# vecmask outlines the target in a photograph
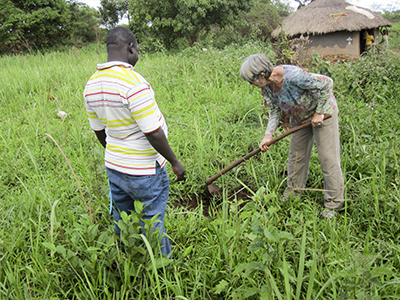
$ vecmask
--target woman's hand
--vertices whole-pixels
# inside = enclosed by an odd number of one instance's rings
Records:
[[[312,126],[315,127],[321,126],[323,123],[324,118],[324,114],[321,114],[315,113],[311,121]]]
[[[270,146],[266,145],[268,142],[272,140],[273,135],[271,134],[266,134],[260,144],[260,148],[262,152],[264,152],[270,149]]]

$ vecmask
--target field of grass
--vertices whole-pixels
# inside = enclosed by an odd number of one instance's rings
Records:
[[[273,58],[273,52],[268,45],[255,43],[244,46],[231,46],[223,50],[192,48],[176,54],[160,53],[141,56],[136,69],[153,85],[157,101],[169,125],[169,142],[187,169],[187,182],[172,184],[166,224],[173,248],[173,261],[156,256],[157,247],[151,235],[140,233],[138,216],[125,217],[127,225],[120,240],[114,235],[112,220],[108,213],[108,189],[102,148],[89,128],[82,97],[83,88],[98,63],[106,61],[105,47],[96,46],[59,53],[0,58],[0,146],[2,171],[0,175],[1,220],[0,233],[0,299],[305,299],[400,299],[400,168],[399,161],[400,57],[390,52],[370,53],[357,61],[333,65],[316,58],[306,67],[333,77],[339,107],[342,160],[346,189],[346,209],[332,221],[320,220],[323,180],[316,151],[313,152],[308,183],[303,198],[282,203],[281,198],[286,183],[285,168],[289,138],[274,144],[268,152],[257,155],[219,178],[216,182],[224,194],[210,202],[208,217],[203,214],[207,190],[206,179],[257,147],[265,131],[266,121],[259,90],[242,81],[237,73],[245,56],[261,52]],[[232,192],[243,190],[252,198],[246,202]],[[190,211],[184,205],[189,200],[197,199],[199,205]],[[56,114],[57,109],[67,112],[71,117],[62,121]]]
[[[400,50],[400,22],[398,22],[391,24],[394,25],[390,28],[389,29],[389,44],[391,49],[397,51],[399,54]]]

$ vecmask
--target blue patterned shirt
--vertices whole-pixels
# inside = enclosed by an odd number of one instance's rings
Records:
[[[310,73],[297,66],[287,65],[282,65],[284,71],[282,88],[278,93],[273,93],[268,85],[263,87],[263,95],[270,110],[268,126],[265,134],[273,134],[278,126],[282,111],[286,112],[295,122],[300,124],[312,118],[314,113],[325,114],[331,114],[338,109],[336,99],[333,93],[333,80],[329,77],[319,74]]]

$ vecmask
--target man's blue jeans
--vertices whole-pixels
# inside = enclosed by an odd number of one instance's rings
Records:
[[[134,206],[134,201],[141,201],[144,205],[143,214],[145,219],[150,219],[159,213],[157,218],[160,222],[154,223],[153,228],[155,230],[160,229],[161,245],[161,251],[163,255],[168,256],[171,251],[170,243],[168,237],[164,235],[165,231],[164,224],[166,206],[169,196],[169,180],[166,168],[156,163],[156,174],[147,176],[134,176],[126,174],[107,168],[107,171],[109,179],[110,189],[112,196],[112,209],[115,225],[115,230],[116,234],[120,235],[120,229],[117,224],[120,219],[120,212],[124,211],[129,214],[135,211]],[[140,221],[143,228],[145,222]]]

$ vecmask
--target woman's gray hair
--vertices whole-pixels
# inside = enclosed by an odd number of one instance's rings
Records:
[[[269,78],[273,70],[273,66],[269,60],[262,54],[253,54],[246,58],[242,64],[240,71],[240,75],[245,81],[252,82],[257,79],[259,75],[263,75],[267,79]]]

